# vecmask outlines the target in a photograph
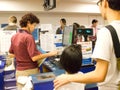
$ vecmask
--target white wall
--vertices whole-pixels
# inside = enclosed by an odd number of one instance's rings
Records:
[[[33,11],[40,12],[44,12],[43,3],[44,0],[0,0],[0,11],[22,11],[26,12],[24,11]],[[53,10],[49,12],[69,12],[84,13],[99,13],[99,9],[97,5],[95,4],[89,4],[73,1],[75,0],[70,1],[72,0],[55,0],[57,1],[56,8]]]
[[[91,24],[91,20],[95,18],[98,19],[99,23],[100,24],[104,25],[104,21],[100,15],[91,14],[87,14],[73,13],[38,13],[32,12],[35,14],[39,17],[41,25],[42,24],[52,24],[56,26],[60,25],[59,24],[60,17],[61,18],[65,18],[67,22],[67,25],[73,24],[75,22],[79,23],[81,25],[89,26]],[[0,24],[4,23],[8,23],[8,17],[12,15],[15,15],[18,19],[18,24],[19,22],[19,21],[22,15],[26,14],[24,13],[15,13],[11,12],[13,13],[1,13],[0,16]]]
[[[59,22],[60,18],[65,18],[67,20],[67,24],[69,25],[73,23],[74,22],[76,22],[83,25],[88,26],[90,25],[92,19],[95,18],[99,20],[99,24],[100,24],[104,25],[104,21],[100,15],[99,12],[98,6],[96,4],[81,3],[77,1],[71,0],[55,0],[57,1],[56,8],[50,11],[44,11],[44,9],[42,5],[44,0],[0,0],[0,24],[3,23],[7,23],[8,21],[8,17],[12,15],[14,15],[18,18],[18,22],[20,20],[21,16],[27,12],[32,12],[36,14],[40,19],[40,23],[42,24],[46,23],[50,23],[57,26],[59,25]]]

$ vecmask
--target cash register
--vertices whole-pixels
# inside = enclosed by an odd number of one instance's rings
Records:
[[[65,71],[62,67],[60,63],[60,55],[57,56],[49,57],[48,60],[47,59],[44,63],[43,61],[43,66],[45,66],[49,71],[54,73],[56,76],[61,74],[65,73]],[[87,54],[83,59],[82,63],[82,67],[80,71],[83,71],[81,72],[86,73],[94,70],[95,68],[95,66],[90,57],[89,58],[85,58],[87,57],[92,53],[92,49],[90,49],[90,47],[92,48],[92,46],[89,45],[93,45],[89,42],[87,43],[86,41],[85,45],[86,45],[90,44],[88,45],[90,46],[86,47],[88,52],[83,54]],[[63,47],[66,47],[72,44],[73,44],[74,36],[73,37],[74,33],[72,24],[71,26],[66,26],[63,33],[63,42],[62,40],[63,44]],[[89,28],[85,29],[79,29],[77,30],[77,34],[81,35],[85,35],[89,34],[87,35],[92,35],[93,32],[92,29],[88,29]],[[97,90],[96,84],[87,84],[86,86],[86,90]],[[89,51],[88,49],[89,48]]]
[[[90,57],[92,57],[89,55],[92,55],[92,42],[86,42],[86,41],[82,43],[83,47],[85,47],[88,52],[85,52],[83,51],[84,56],[83,54],[82,67],[80,71],[84,73],[86,73],[94,70],[95,68],[95,67],[94,63]],[[54,73],[56,74],[54,75],[59,75],[64,73],[65,71],[63,70],[61,65],[60,64],[60,55],[54,57],[50,57],[46,62],[45,60],[44,64],[47,68],[48,69]],[[73,44],[74,37],[73,34],[74,36],[73,32],[74,34],[73,27],[71,26],[66,26],[63,33],[63,47],[66,47],[72,44]],[[91,28],[87,28],[85,29],[77,29],[77,33],[78,35],[82,35],[86,36],[93,35],[93,30]],[[87,89],[85,90],[97,90],[97,88],[96,84],[87,84],[85,88]],[[86,39],[88,37],[85,37],[85,41]],[[90,58],[85,58],[88,57]],[[89,51],[88,49],[89,47]]]
[[[87,68],[87,70],[83,69],[82,71],[84,72],[88,72],[90,69],[90,71],[93,70],[89,67],[92,67],[94,70],[93,66],[94,68],[94,64],[92,60],[90,55],[92,55],[92,42],[86,42],[86,41],[82,43],[83,47],[88,51],[86,53],[85,51],[81,52],[85,55],[83,55],[82,66]],[[73,37],[74,33],[73,27],[71,24],[70,26],[66,26],[63,32],[63,40],[62,38],[63,47],[66,47],[72,44],[73,44],[74,36]],[[48,60],[43,63],[50,71],[55,71],[59,69],[60,70],[62,70],[62,65],[61,67],[59,60],[60,62],[60,55],[59,55],[57,56],[56,56],[48,58]],[[84,28],[86,29],[77,29],[77,35],[88,35],[86,36],[90,35],[93,35],[93,29],[89,28]],[[88,49],[89,47],[89,51]]]

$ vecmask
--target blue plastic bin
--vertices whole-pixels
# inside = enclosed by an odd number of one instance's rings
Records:
[[[53,84],[53,82],[54,78],[50,77],[51,75],[55,77],[56,76],[52,73],[54,72],[47,72],[49,73],[45,73],[39,74],[31,75],[32,77],[32,81],[34,90],[53,90],[54,89]],[[46,77],[47,77],[47,78],[46,79]],[[39,80],[39,78],[40,78],[40,79]],[[41,80],[41,78],[42,78],[42,79]]]
[[[53,85],[53,81],[47,81],[49,82],[38,83],[34,83],[34,90],[53,90],[54,89]]]
[[[16,81],[15,74],[15,70],[10,70],[8,71],[4,71],[4,89],[7,90],[13,90],[10,88],[14,88],[14,90],[15,90],[16,86]]]
[[[4,86],[4,72],[5,62],[0,60],[0,90],[3,90]]]

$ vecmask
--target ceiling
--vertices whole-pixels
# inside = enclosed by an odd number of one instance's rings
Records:
[[[79,3],[96,3],[98,0],[56,0],[56,2],[68,2],[69,3],[69,2],[79,2]],[[0,1],[19,1],[19,0],[0,0]],[[21,0],[21,1],[24,1],[24,0]],[[41,0],[41,1],[44,1],[44,0]],[[34,1],[37,1],[37,0]],[[30,1],[28,0],[28,1]],[[38,0],[39,1],[39,0]]]
[[[99,0],[65,0],[66,1],[71,2],[69,1],[73,2],[77,2],[86,3],[95,3]],[[56,1],[60,1],[64,2],[64,0],[60,0],[56,0]]]
[[[70,1],[74,1],[85,2],[90,2],[99,1],[97,0],[68,0]]]

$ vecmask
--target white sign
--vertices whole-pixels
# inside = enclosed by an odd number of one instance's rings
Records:
[[[40,28],[41,26],[41,31],[51,31],[52,29],[52,24],[41,24]]]
[[[86,58],[91,58],[92,52],[92,42],[91,41],[89,42],[80,42],[76,44],[81,44],[82,48],[82,51],[83,59]]]
[[[10,31],[6,30],[8,31],[0,31],[0,50],[3,54],[4,53],[8,52],[11,44],[11,40],[12,36],[16,33],[16,31],[12,31],[8,30]]]
[[[50,34],[46,33],[44,34],[40,34],[40,44],[41,48],[45,51],[51,51],[55,50],[54,38],[54,34]]]

